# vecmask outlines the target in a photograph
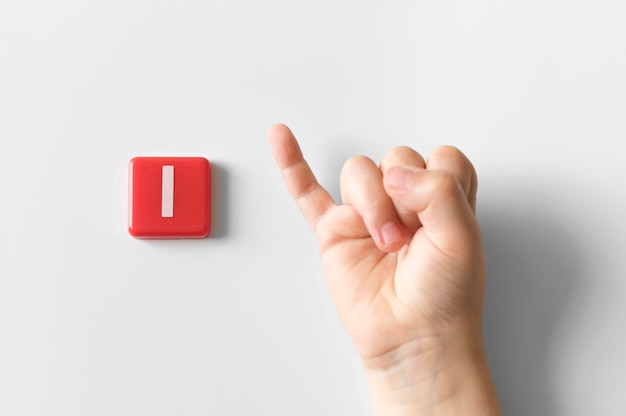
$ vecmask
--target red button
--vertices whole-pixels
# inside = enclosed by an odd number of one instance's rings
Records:
[[[164,239],[187,238],[205,238],[211,231],[211,206],[210,165],[207,159],[200,157],[136,157],[131,160],[129,166],[129,231],[131,235],[140,238]]]

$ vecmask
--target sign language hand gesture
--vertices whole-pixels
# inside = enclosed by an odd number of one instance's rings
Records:
[[[285,125],[276,125],[269,132],[270,145],[287,187],[317,237],[324,271],[335,306],[363,361],[373,390],[386,391],[383,397],[373,391],[373,399],[380,409],[384,408],[392,390],[419,386],[438,378],[437,392],[415,391],[421,404],[440,393],[445,396],[453,386],[439,373],[454,369],[466,374],[476,374],[475,381],[491,383],[482,348],[481,320],[486,271],[480,232],[475,215],[477,180],[475,169],[464,154],[452,146],[435,149],[426,162],[420,154],[407,147],[398,147],[391,150],[378,165],[370,159],[360,156],[349,159],[342,170],[340,181],[342,203],[338,204],[318,182],[306,161],[292,132]]]

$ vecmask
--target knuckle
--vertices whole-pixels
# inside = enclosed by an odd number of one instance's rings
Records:
[[[369,157],[362,155],[357,155],[351,157],[345,162],[344,167],[358,167],[367,164],[373,163],[373,162]]]
[[[475,168],[465,154],[457,148],[453,146],[441,146],[434,150],[429,157],[428,162],[428,167],[434,170],[439,169],[448,171],[454,174],[457,178],[461,186],[468,195],[472,195],[476,190],[477,180]]]
[[[457,193],[460,188],[460,185],[455,175],[447,171],[441,170],[432,171],[432,181],[431,186],[433,186],[434,190],[446,194],[453,194]]]
[[[391,149],[385,156],[382,161],[381,165],[399,164],[404,165],[413,165],[424,166],[424,160],[422,156],[416,151],[412,148],[408,146],[398,146]]]
[[[465,161],[466,157],[457,147],[448,145],[443,145],[445,146],[440,146],[433,150],[433,151],[429,157],[429,161],[436,160],[455,161]]]
[[[371,159],[367,157],[362,155],[357,155],[359,156],[354,156],[349,158],[344,164],[341,171],[341,176],[344,177],[353,173],[357,172],[361,170],[368,165],[375,164]]]
[[[372,171],[377,170],[375,163],[369,158],[365,156],[353,156],[345,162],[340,175],[340,187],[342,199],[345,203],[353,203],[361,199],[364,189],[364,185],[371,176]]]
[[[412,148],[408,146],[399,146],[392,148],[389,152],[390,155],[397,156],[414,156],[419,154]]]

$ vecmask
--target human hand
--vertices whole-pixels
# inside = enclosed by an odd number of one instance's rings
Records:
[[[481,321],[485,281],[485,263],[479,227],[475,217],[477,178],[473,166],[461,152],[451,147],[440,147],[432,153],[427,162],[415,151],[406,147],[395,148],[386,155],[379,166],[366,157],[350,158],[341,172],[341,194],[343,204],[338,205],[316,179],[303,157],[297,142],[290,130],[282,124],[270,129],[270,143],[288,189],[318,238],[323,267],[336,308],[362,359],[372,386],[375,405],[379,392],[386,391],[379,399],[378,409],[396,407],[397,401],[389,398],[392,392],[418,386],[417,397],[402,398],[402,409],[424,409],[428,401],[436,401],[456,390],[455,372],[475,375],[471,380],[486,388],[475,393],[495,397],[482,347]],[[432,382],[435,377],[441,380],[434,393]],[[428,394],[423,388],[430,382]]]

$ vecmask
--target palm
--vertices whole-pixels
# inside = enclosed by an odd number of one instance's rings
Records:
[[[379,356],[414,339],[426,336],[433,330],[435,322],[447,319],[460,294],[453,285],[445,284],[449,279],[441,278],[442,271],[435,270],[430,266],[440,263],[424,233],[418,230],[410,243],[412,250],[422,254],[419,259],[408,257],[409,245],[404,246],[398,252],[387,253],[380,250],[368,232],[360,215],[350,205],[341,205],[333,209],[319,224],[318,235],[324,236],[320,247],[323,266],[334,301],[344,324],[364,358]],[[436,293],[430,290],[426,297],[422,295],[423,288],[436,288]],[[343,235],[333,232],[339,228],[351,230]],[[430,269],[431,273],[421,273],[425,269]]]

